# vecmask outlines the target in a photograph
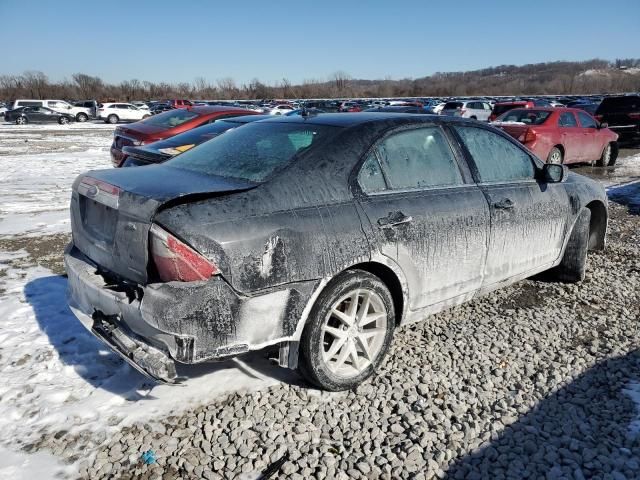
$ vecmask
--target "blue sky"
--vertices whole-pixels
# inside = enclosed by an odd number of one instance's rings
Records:
[[[308,79],[326,79],[333,71],[342,70],[354,77],[367,79],[418,77],[441,71],[460,71],[504,64],[522,64],[558,60],[581,60],[593,58],[640,57],[640,0],[530,0],[364,1],[246,0],[242,1],[88,0],[0,0],[0,74],[17,73],[27,70],[40,70],[56,81],[77,72],[98,75],[110,83],[132,78],[168,82],[191,81],[200,76],[212,81],[231,76],[240,84],[256,77],[267,83],[278,82],[284,77],[295,83]]]

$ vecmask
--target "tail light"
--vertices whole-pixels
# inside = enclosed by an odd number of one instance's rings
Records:
[[[86,176],[81,179],[77,189],[79,194],[81,194],[97,202],[117,210],[119,205],[120,188],[103,181],[87,176]]]
[[[530,129],[529,129],[525,132],[523,144],[524,143],[528,143],[532,142],[536,140],[536,132]]]
[[[156,225],[152,225],[150,232],[150,252],[161,281],[179,281],[186,282],[204,280],[220,273],[218,269],[214,264],[190,247],[172,235]]]
[[[627,115],[634,120],[639,120],[640,118],[640,113],[631,113]]]

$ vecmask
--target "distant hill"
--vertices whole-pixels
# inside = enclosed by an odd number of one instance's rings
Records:
[[[257,78],[238,86],[232,77],[219,78],[214,83],[200,76],[191,83],[186,82],[174,84],[133,79],[114,84],[107,84],[99,77],[76,72],[69,81],[51,82],[43,72],[29,70],[21,75],[0,75],[0,99],[33,98],[97,99],[101,101],[121,101],[178,98],[205,99],[237,99],[383,97],[469,96],[482,95],[556,95],[640,92],[640,59],[618,59],[613,62],[597,59],[579,62],[562,61],[522,65],[505,65],[464,72],[440,72],[416,79],[380,80],[353,79],[348,73],[340,71],[334,73],[327,79],[311,79],[295,86],[285,78],[275,85],[264,84]]]

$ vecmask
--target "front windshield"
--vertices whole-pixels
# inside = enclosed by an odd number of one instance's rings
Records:
[[[176,127],[199,116],[198,113],[184,109],[175,109],[155,115],[143,121],[148,124],[168,128]]]
[[[244,179],[254,182],[262,182],[277,169],[286,165],[297,154],[316,145],[320,141],[335,134],[341,128],[322,125],[278,123],[272,122],[256,122],[231,130],[180,155],[166,163],[170,166],[212,175]]]
[[[502,122],[516,122],[534,125],[540,125],[544,123],[552,112],[527,109],[518,109],[516,110],[512,110],[504,114],[496,120]]]

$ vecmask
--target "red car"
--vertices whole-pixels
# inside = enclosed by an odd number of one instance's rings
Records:
[[[189,108],[193,107],[193,103],[192,102],[188,100],[179,99],[175,99],[173,100],[169,100],[168,99],[167,104],[174,108]]]
[[[549,163],[561,163],[596,162],[601,166],[614,166],[618,153],[617,134],[609,129],[606,124],[600,124],[589,114],[583,110],[571,108],[538,108],[530,109],[517,108],[509,111],[500,116],[493,124],[503,130],[522,143],[541,159]]]
[[[495,104],[489,117],[487,121],[491,122],[497,119],[501,115],[510,110],[517,108],[532,108],[536,105],[531,101],[511,101],[509,102],[499,102]]]
[[[258,114],[246,109],[221,106],[204,106],[187,109],[183,108],[175,109],[160,113],[138,122],[117,127],[114,133],[114,139],[110,151],[113,165],[119,167],[127,157],[121,149],[125,146],[138,146],[148,144],[160,140],[165,139],[219,119],[245,115]]]

